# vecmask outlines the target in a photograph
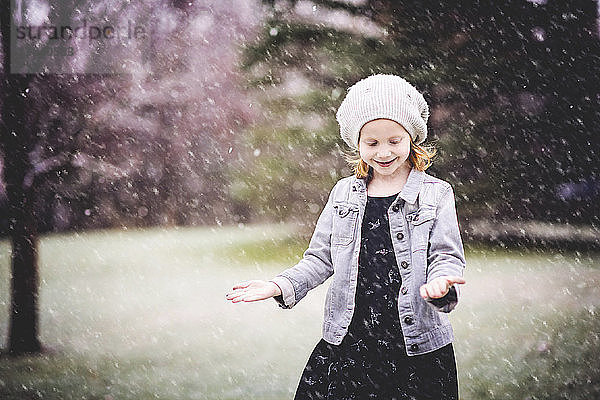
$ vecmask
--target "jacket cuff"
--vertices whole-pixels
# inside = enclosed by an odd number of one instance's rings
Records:
[[[283,276],[277,276],[269,281],[276,284],[280,289],[282,293],[280,296],[275,296],[274,298],[277,302],[280,307],[287,309],[292,308],[295,304],[295,291],[293,286],[290,280]]]

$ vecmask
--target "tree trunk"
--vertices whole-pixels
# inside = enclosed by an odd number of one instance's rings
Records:
[[[11,214],[11,223],[10,234],[12,245],[11,314],[10,318],[8,350],[9,354],[17,355],[41,352],[41,346],[38,336],[38,288],[37,237],[37,224],[35,220],[32,201],[34,196],[27,190],[13,190],[9,193]]]
[[[11,311],[8,341],[8,354],[19,355],[41,352],[41,346],[38,336],[38,302],[37,223],[35,212],[35,183],[33,179],[28,182],[25,178],[32,169],[29,154],[32,141],[30,125],[27,120],[28,113],[35,111],[31,109],[32,104],[26,90],[35,75],[10,74],[10,27],[13,22],[10,11],[10,1],[2,0],[0,4],[0,29],[2,36],[2,86],[3,95],[1,121],[2,121],[1,142],[4,155],[4,170],[9,212],[9,234],[12,244],[11,260],[12,264],[11,293]]]
[[[9,331],[9,353],[15,355],[40,351],[40,343],[38,339],[38,311],[37,307],[38,289],[37,240],[37,220],[35,214],[35,182],[27,182],[25,176],[32,167],[28,155],[29,151],[28,130],[25,123],[26,105],[22,95],[28,83],[27,77],[11,75],[5,81],[7,85],[2,118],[4,124],[3,141],[5,178],[9,209],[9,234],[12,244],[11,315]]]
[[[30,133],[27,127],[27,98],[25,90],[30,80],[28,76],[11,74],[6,77],[6,95],[3,109],[4,135],[5,178],[7,195],[9,203],[9,233],[12,244],[11,315],[10,319],[8,351],[13,355],[39,352],[41,348],[38,336],[38,309],[37,305],[38,293],[37,236],[37,221],[35,213],[35,181],[28,182],[25,178],[28,172],[33,169],[29,159]]]

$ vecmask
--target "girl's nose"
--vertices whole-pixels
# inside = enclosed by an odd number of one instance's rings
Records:
[[[380,149],[378,152],[378,157],[386,157],[390,155],[391,155],[391,153],[390,149],[386,148],[384,149]]]

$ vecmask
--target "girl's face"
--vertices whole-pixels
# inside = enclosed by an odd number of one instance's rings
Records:
[[[410,151],[410,136],[403,126],[394,121],[386,119],[378,119],[366,123],[362,128],[359,135],[359,153],[361,158],[365,163],[373,168],[374,178],[378,175],[383,176],[392,176],[399,173],[404,169],[409,169],[411,168],[408,158]]]

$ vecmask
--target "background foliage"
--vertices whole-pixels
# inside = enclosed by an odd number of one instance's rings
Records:
[[[338,136],[334,116],[347,88],[358,80],[373,73],[391,73],[403,76],[423,92],[432,109],[429,138],[438,146],[440,153],[430,172],[449,181],[456,187],[460,216],[467,222],[472,219],[534,219],[558,222],[598,222],[598,197],[599,189],[597,156],[600,144],[598,139],[600,88],[597,71],[600,65],[595,1],[540,2],[514,1],[478,1],[424,1],[417,4],[392,1],[339,2],[335,1],[266,1],[273,7],[259,39],[247,45],[243,66],[252,78],[249,82],[266,100],[263,105],[268,112],[265,124],[251,131],[248,144],[261,152],[262,160],[244,165],[245,176],[258,180],[260,189],[270,193],[254,203],[254,209],[262,209],[272,203],[285,204],[287,210],[276,209],[281,216],[301,215],[306,204],[290,201],[280,182],[292,182],[302,188],[301,177],[310,176],[320,180],[323,189],[331,187],[332,181],[351,172],[336,158],[345,145]],[[309,203],[313,197],[312,190],[301,190]],[[331,158],[318,151],[316,146],[336,154]],[[332,23],[338,19],[350,22],[341,26]],[[290,161],[296,157],[304,158],[303,162]],[[276,170],[266,165],[286,166]]]

